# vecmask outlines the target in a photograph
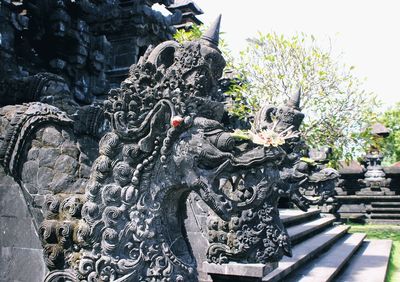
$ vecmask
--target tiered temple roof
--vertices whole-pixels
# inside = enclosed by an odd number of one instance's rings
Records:
[[[197,24],[198,25],[202,24],[202,21],[201,21],[196,17],[204,13],[202,9],[192,0],[175,0],[173,4],[169,5],[167,8],[170,12],[175,13],[179,10],[182,14],[182,19],[180,23],[174,26],[178,29],[190,29],[193,24]]]

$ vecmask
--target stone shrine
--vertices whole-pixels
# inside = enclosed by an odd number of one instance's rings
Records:
[[[378,223],[396,223],[400,222],[400,169],[398,165],[386,166],[386,167],[381,164],[383,157],[378,146],[372,146],[368,151],[364,158],[364,162],[361,164],[355,161],[349,164],[343,163],[339,171],[341,176],[335,189],[337,196],[335,196],[336,204],[336,214],[343,220],[350,219],[354,220]],[[390,131],[381,124],[377,123],[372,126],[371,132],[375,139],[384,138],[389,135]]]
[[[39,101],[69,108],[66,102],[60,104],[59,99],[67,99],[70,94],[78,104],[89,104],[99,98],[104,98],[110,87],[117,87],[127,75],[129,68],[145,51],[149,45],[171,39],[175,31],[174,26],[182,21],[182,12],[176,8],[173,15],[165,16],[150,7],[157,2],[166,6],[172,5],[173,1],[101,1],[83,0],[75,1],[69,0],[47,1],[26,0],[14,1],[2,0],[0,15],[1,23],[0,57],[2,62],[0,69],[0,105]],[[47,85],[64,84],[62,89],[55,91]]]

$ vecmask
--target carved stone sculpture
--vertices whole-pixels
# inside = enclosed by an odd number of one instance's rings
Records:
[[[45,219],[39,228],[48,267],[51,271],[45,281],[197,281],[196,263],[187,238],[183,223],[186,215],[186,200],[190,193],[195,193],[209,208],[207,234],[210,244],[207,251],[207,261],[215,263],[224,263],[229,261],[262,263],[279,261],[284,254],[291,255],[290,239],[280,219],[277,204],[280,196],[286,196],[302,209],[306,209],[311,202],[300,193],[300,188],[310,184],[327,194],[336,176],[335,171],[327,169],[312,172],[311,177],[300,163],[303,145],[298,131],[304,115],[299,110],[299,94],[294,95],[285,106],[265,105],[257,115],[249,138],[237,139],[224,122],[224,96],[218,89],[218,81],[222,74],[225,62],[218,48],[219,18],[200,40],[179,44],[173,41],[168,41],[148,50],[138,63],[131,67],[129,77],[116,89],[111,90],[104,106],[112,128],[99,142],[99,156],[94,162],[82,196],[82,190],[54,191],[45,198]],[[35,119],[29,118],[30,123],[22,122],[17,129],[11,121],[8,126],[11,132],[2,144],[6,150],[0,155],[11,171],[19,159],[23,159],[28,146],[19,145],[27,135],[18,128],[25,128],[29,131]],[[27,111],[49,111],[49,124],[71,124],[71,120],[51,107],[40,104],[26,104]]]

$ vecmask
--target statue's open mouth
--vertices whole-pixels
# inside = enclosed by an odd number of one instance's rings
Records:
[[[259,183],[265,179],[264,171],[265,171],[264,167],[260,167],[249,170],[243,170],[239,169],[234,172],[230,173],[222,173],[215,181],[214,185],[230,199],[230,200],[238,202],[240,207],[240,203],[245,203],[252,199],[255,195],[255,188]]]
[[[211,158],[204,162],[200,163],[199,167],[200,171],[198,175],[204,176],[204,182],[198,192],[207,205],[228,225],[232,223],[235,217],[239,217],[242,212],[249,210],[255,207],[262,206],[265,202],[273,200],[276,186],[276,179],[279,179],[279,165],[282,161],[284,157],[284,152],[280,147],[268,148],[252,144],[248,144],[242,148],[236,148],[230,153],[225,153],[218,150],[218,153],[224,156],[224,159],[220,161],[219,165]],[[186,231],[184,225],[186,210],[185,202],[188,196],[189,192],[183,188],[177,187],[168,194],[166,201],[170,203],[180,203],[177,205],[168,205],[163,215],[163,219],[165,228],[169,238],[169,245],[174,256],[181,261],[189,261],[193,260],[193,255],[187,239]],[[213,168],[209,167],[214,164]]]

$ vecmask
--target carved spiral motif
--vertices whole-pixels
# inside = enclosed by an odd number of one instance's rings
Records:
[[[50,219],[52,218],[56,218],[59,212],[60,203],[60,199],[58,196],[54,195],[47,195],[45,199],[45,203],[44,204],[46,213],[46,217]]]
[[[82,204],[80,199],[74,196],[70,197],[68,197],[61,203],[60,208],[60,209],[67,218],[80,218],[81,211],[82,207]]]
[[[113,175],[115,180],[120,186],[124,186],[128,184],[129,184],[133,174],[132,169],[128,163],[124,162],[119,162],[114,166],[113,171]]]

